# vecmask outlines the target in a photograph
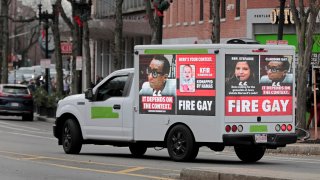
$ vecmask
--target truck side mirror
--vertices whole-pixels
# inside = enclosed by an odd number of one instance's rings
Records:
[[[89,99],[87,100],[91,101],[93,100],[93,93],[92,88],[88,88],[85,92],[85,99]]]

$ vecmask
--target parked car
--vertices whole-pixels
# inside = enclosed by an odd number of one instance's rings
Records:
[[[22,116],[22,120],[27,121],[33,121],[33,99],[32,95],[30,91],[26,85],[12,84],[0,84],[0,115],[18,116]]]

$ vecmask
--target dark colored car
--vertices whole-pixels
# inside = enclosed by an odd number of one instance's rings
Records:
[[[33,121],[33,99],[32,95],[30,91],[26,85],[12,84],[0,84],[0,115],[17,116],[22,116],[22,120],[27,121]]]

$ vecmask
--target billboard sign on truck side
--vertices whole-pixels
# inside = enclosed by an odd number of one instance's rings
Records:
[[[215,54],[183,54],[181,55],[140,55],[139,60],[140,64],[139,69],[141,69],[139,76],[139,81],[145,81],[141,86],[139,95],[140,107],[140,114],[152,113],[159,114],[163,113],[179,115],[184,115],[215,116],[215,85],[214,87],[215,79]],[[169,73],[163,88],[156,93],[151,86],[156,86],[151,83],[146,81],[148,78],[152,81],[157,81],[156,78],[146,76],[144,70],[146,71],[151,68],[147,66],[154,59],[153,58],[162,57],[171,61],[171,67],[173,70],[172,61],[175,61],[175,69],[170,72]]]

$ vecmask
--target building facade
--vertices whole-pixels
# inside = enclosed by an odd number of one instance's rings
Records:
[[[110,73],[114,71],[112,63],[114,44],[115,14],[115,9],[116,5],[114,1],[96,0],[94,4],[94,10],[93,19],[90,23],[90,36],[92,40],[94,59],[93,68],[94,76],[97,75],[105,77]],[[124,68],[128,68],[133,67],[133,54],[134,46],[144,44],[150,44],[151,40],[151,29],[149,25],[148,21],[145,15],[145,9],[144,0],[124,0],[123,5],[123,36],[124,40],[123,55],[123,62]]]
[[[165,12],[165,16],[163,28],[164,28],[163,33],[164,31],[163,42],[165,44],[184,44],[201,43],[199,44],[208,43],[212,43],[211,38],[213,29],[212,8],[212,0],[175,0],[172,4],[168,11]],[[221,28],[221,42],[224,43],[228,39],[236,37],[247,37],[246,30],[246,18],[247,0],[221,0],[220,4]]]
[[[279,0],[271,0],[267,1],[255,0],[221,0],[220,3],[221,30],[220,35],[221,36],[220,43],[226,43],[228,39],[239,38],[248,38],[256,40],[262,44],[266,44],[271,40],[277,40],[278,29],[277,18],[279,14],[279,8],[280,4]],[[169,9],[164,12],[163,35],[163,44],[205,44],[212,43],[211,38],[213,29],[212,8],[212,0],[174,0],[171,4]],[[93,64],[92,68],[93,76],[99,75],[104,77],[113,71],[112,65],[114,41],[114,36],[115,20],[114,16],[115,12],[115,1],[95,0],[93,7],[93,18],[90,22],[90,36],[92,40],[92,60]],[[151,40],[151,30],[148,21],[146,17],[144,0],[124,0],[123,9],[123,35],[124,39],[123,62],[125,68],[133,67],[134,56],[133,51],[135,45],[150,44]],[[286,1],[284,33],[283,39],[291,45],[297,45],[295,25],[290,14],[289,1]],[[320,43],[319,28],[316,28],[315,42],[313,56],[315,59],[320,58]]]
[[[221,30],[220,34],[221,38],[220,42],[223,43],[232,38],[248,38],[258,40],[261,44],[265,44],[270,40],[276,40],[278,33],[278,26],[279,8],[280,4],[279,0],[259,1],[261,0],[220,0],[220,16]],[[213,29],[212,10],[212,0],[175,0],[165,14],[163,29],[163,44],[173,44],[212,43],[211,38]],[[284,33],[283,39],[287,41],[291,45],[297,45],[295,26],[289,5],[290,1],[286,1],[285,8],[285,21],[283,35]],[[314,52],[320,52],[320,39],[319,35],[320,31],[319,24],[317,24],[314,48]]]

